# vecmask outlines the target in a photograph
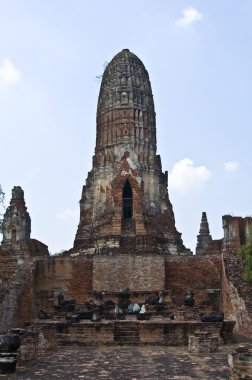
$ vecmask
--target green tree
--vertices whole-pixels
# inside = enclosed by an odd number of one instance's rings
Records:
[[[246,243],[242,245],[239,251],[239,254],[242,258],[244,266],[243,279],[247,282],[252,283],[252,225],[250,225],[248,229],[248,234]]]
[[[5,193],[3,191],[1,184],[0,185],[0,233],[2,233],[3,217],[2,219],[3,215],[2,211],[6,210],[5,209],[4,202],[5,197]]]

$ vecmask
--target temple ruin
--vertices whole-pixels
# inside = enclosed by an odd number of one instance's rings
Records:
[[[96,145],[91,170],[88,174],[80,200],[80,219],[73,246],[70,250],[56,256],[50,256],[46,245],[30,237],[31,221],[24,199],[24,193],[20,185],[13,188],[10,204],[4,216],[3,227],[3,238],[0,250],[0,331],[27,328],[21,335],[21,347],[28,347],[26,353],[31,350],[28,341],[44,350],[54,348],[63,344],[75,344],[90,345],[98,343],[188,345],[190,336],[196,333],[192,346],[204,335],[209,345],[216,341],[211,334],[217,335],[223,342],[231,337],[234,326],[237,331],[252,335],[252,285],[243,280],[243,262],[237,251],[247,241],[252,218],[223,216],[224,238],[215,241],[211,236],[206,213],[202,212],[195,256],[184,244],[176,228],[174,215],[168,192],[168,173],[162,171],[161,158],[157,153],[155,111],[151,86],[148,73],[140,59],[128,49],[124,49],[111,60],[103,74],[97,109]],[[205,322],[200,318],[217,311],[225,317],[217,323]],[[190,294],[191,300],[186,299],[186,294]],[[33,338],[27,339],[32,330]]]
[[[151,247],[152,253],[181,254],[190,254],[189,250],[184,247],[181,239],[181,235],[176,229],[172,206],[169,199],[167,187],[168,174],[162,172],[161,159],[157,154],[156,139],[156,119],[152,91],[148,73],[140,59],[126,48],[112,59],[106,68],[103,75],[97,107],[97,129],[95,153],[93,157],[93,167],[89,174],[83,190],[80,205],[80,220],[74,244],[74,251],[84,251],[88,248],[102,250],[115,247],[122,248],[127,247],[130,239],[132,248],[143,251]]]

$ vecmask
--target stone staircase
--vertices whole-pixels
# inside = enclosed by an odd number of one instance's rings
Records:
[[[121,226],[121,233],[120,246],[123,250],[123,252],[128,253],[135,250],[136,246],[136,233],[135,220],[132,218],[124,219],[122,219]]]
[[[122,219],[121,226],[121,235],[123,236],[132,237],[136,236],[136,231],[135,220],[132,218],[124,218],[126,219]]]
[[[119,344],[122,345],[135,344],[139,344],[140,339],[139,336],[139,322],[124,320],[126,321],[117,321],[115,322],[115,326],[114,341]]]
[[[156,241],[152,236],[144,235],[136,235],[136,224],[134,218],[126,218],[121,220],[121,228],[120,249],[120,253],[143,253],[143,249],[145,253],[157,253],[159,252],[157,248]]]

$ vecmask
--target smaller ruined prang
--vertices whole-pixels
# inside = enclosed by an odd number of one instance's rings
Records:
[[[202,216],[200,226],[199,235],[197,235],[197,242],[196,251],[196,255],[200,255],[205,254],[207,253],[209,244],[212,240],[212,236],[210,234],[209,226],[207,218],[206,212],[202,212]]]
[[[4,215],[2,231],[3,233],[3,237],[2,244],[28,243],[30,239],[31,227],[31,219],[26,206],[24,198],[24,192],[20,186],[15,186],[12,190],[12,197],[9,205]]]

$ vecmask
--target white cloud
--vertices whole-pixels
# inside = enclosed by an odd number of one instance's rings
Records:
[[[79,213],[79,210],[76,209],[66,208],[64,209],[63,209],[59,212],[56,215],[58,219],[63,220],[74,220],[78,217]]]
[[[202,19],[202,15],[196,8],[192,7],[187,7],[182,11],[183,16],[176,21],[176,23],[177,25],[185,28],[196,22],[201,20]]]
[[[225,163],[224,162],[224,167],[227,171],[232,172],[236,171],[238,169],[239,165],[239,163],[235,161],[229,161]]]
[[[204,166],[200,166],[198,167],[194,166],[194,162],[189,158],[185,158],[175,163],[169,175],[169,188],[176,191],[183,193],[194,192],[199,191],[204,185],[212,176],[211,172]]]
[[[5,58],[0,66],[0,87],[11,85],[18,83],[21,79],[21,74],[20,70],[16,68],[9,58]]]

